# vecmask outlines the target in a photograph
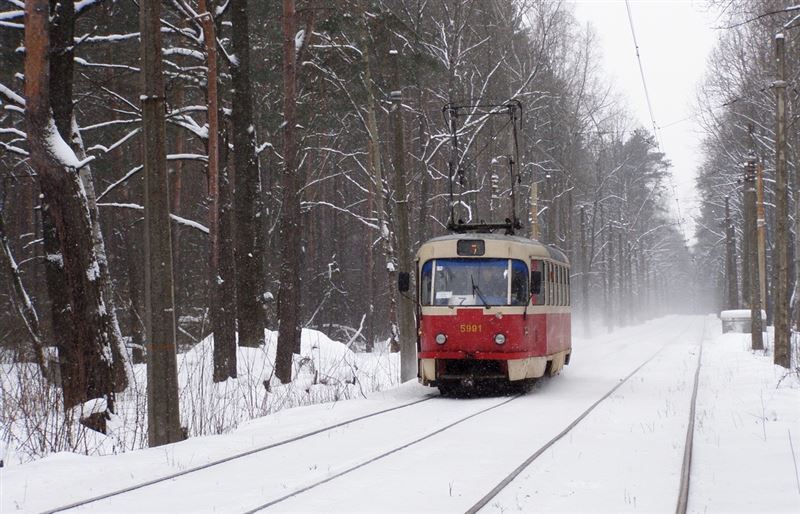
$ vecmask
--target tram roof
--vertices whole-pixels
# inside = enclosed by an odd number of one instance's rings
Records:
[[[461,234],[449,234],[432,238],[426,241],[424,244],[466,239],[471,240],[480,239],[487,240],[513,242],[518,244],[545,248],[552,259],[569,265],[569,260],[564,252],[553,246],[545,244],[537,240],[527,238],[519,236],[489,233],[465,233]]]

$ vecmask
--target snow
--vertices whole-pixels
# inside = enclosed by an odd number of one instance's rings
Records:
[[[74,152],[62,138],[57,129],[53,118],[50,118],[44,134],[44,142],[48,150],[59,163],[64,166],[76,169],[80,167],[80,161]]]
[[[18,105],[23,106],[26,104],[25,99],[21,96],[17,94],[7,87],[0,83],[0,94],[4,95],[8,98],[17,103]]]
[[[170,219],[179,224],[194,228],[206,234],[209,234],[209,229],[205,226],[198,222],[184,218],[174,214],[170,214]],[[139,204],[131,203],[105,202],[96,204],[99,207],[108,207],[125,208],[137,210],[144,210],[144,206]],[[108,190],[102,194],[104,195]]]
[[[94,281],[98,279],[100,275],[99,265],[96,259],[93,259],[89,267],[86,272],[89,281]]]
[[[725,310],[720,313],[720,319],[724,321],[735,320],[749,320],[751,316],[751,312],[750,309],[738,309],[734,310]],[[763,310],[761,310],[762,319],[766,321],[766,312]]]
[[[207,401],[214,409],[217,423],[237,416],[243,408],[274,402],[262,411],[273,414],[242,423],[224,435],[193,437],[181,443],[104,457],[59,453],[21,466],[6,458],[10,466],[3,469],[2,512],[37,512],[189,469],[338,424],[336,428],[86,506],[83,510],[94,512],[242,512],[291,495],[268,510],[313,512],[400,511],[464,512],[534,452],[563,431],[585,409],[595,404],[594,410],[522,471],[483,511],[500,512],[673,512],[675,507],[695,369],[702,350],[689,505],[690,512],[799,512],[800,496],[796,466],[800,441],[800,378],[772,364],[769,353],[750,351],[747,334],[721,334],[720,321],[713,316],[671,316],[589,339],[575,339],[573,360],[560,376],[539,381],[532,391],[521,397],[497,395],[472,398],[440,398],[436,391],[411,381],[388,391],[359,394],[357,398],[275,411],[303,391],[366,386],[363,368],[368,362],[375,382],[387,387],[397,375],[397,361],[376,355],[366,360],[318,332],[304,330],[302,358],[296,359],[293,393],[273,380],[269,394],[258,383],[270,374],[276,334],[267,332],[267,346],[257,349],[239,349],[239,379],[215,385],[197,377],[210,371],[210,338],[180,357],[181,383],[198,389],[182,395],[182,409]],[[355,418],[430,397],[423,402],[350,423]],[[606,401],[598,401],[614,386],[620,386]],[[384,379],[378,377],[382,366],[388,366]],[[355,375],[358,386],[347,385]]]

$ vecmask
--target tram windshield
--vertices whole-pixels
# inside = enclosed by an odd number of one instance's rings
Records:
[[[526,264],[521,260],[490,258],[481,259],[469,258],[449,258],[428,260],[422,267],[420,289],[422,305],[465,306],[482,306],[525,305],[529,301],[528,272]]]

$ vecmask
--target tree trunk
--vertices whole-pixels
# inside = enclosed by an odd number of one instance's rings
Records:
[[[364,83],[367,93],[367,114],[366,126],[368,133],[368,157],[367,168],[371,178],[370,182],[375,204],[375,211],[384,262],[383,268],[387,271],[387,275],[380,274],[381,280],[378,287],[389,292],[389,322],[391,329],[391,351],[399,351],[396,326],[397,320],[396,314],[397,292],[395,285],[396,281],[396,265],[389,227],[386,218],[386,212],[384,200],[384,182],[382,170],[382,161],[376,111],[376,97],[372,80],[372,73],[370,55],[371,51],[369,27],[363,0],[359,0],[358,7],[362,25],[361,33],[362,59],[364,67]]]
[[[291,381],[293,353],[300,353],[301,331],[299,322],[300,296],[300,212],[298,171],[296,165],[295,129],[296,59],[296,17],[294,0],[283,0],[283,53],[284,119],[283,123],[284,167],[282,175],[282,204],[280,224],[281,258],[280,285],[278,304],[279,332],[277,346],[275,375],[283,384]]]
[[[92,221],[89,207],[78,172],[79,161],[57,129],[51,113],[49,83],[49,9],[47,0],[33,0],[26,3],[25,45],[26,49],[25,72],[26,121],[32,167],[36,170],[62,252],[61,256],[66,280],[66,292],[71,312],[75,346],[63,355],[62,366],[67,372],[62,375],[65,408],[69,409],[90,399],[105,398],[108,410],[113,411],[113,380],[111,370],[112,327],[110,314],[103,300],[104,278],[100,273],[92,232]],[[92,428],[105,431],[104,416]]]
[[[214,323],[214,350],[215,382],[237,377],[236,314],[236,277],[234,253],[234,233],[233,182],[230,177],[233,172],[232,159],[228,151],[227,141],[223,140],[220,146],[220,162],[229,164],[220,168],[218,187],[219,204],[218,225],[218,244],[219,250],[218,273],[212,287],[216,288],[215,300],[219,305],[212,305],[212,323]]]
[[[730,198],[726,194],[725,201],[725,220],[726,242],[726,259],[727,297],[727,309],[735,309],[739,308],[738,291],[737,263],[736,256],[735,231],[730,216]]]
[[[140,5],[140,19],[142,78],[143,159],[145,178],[145,308],[148,388],[148,442],[151,447],[183,440],[179,416],[177,372],[171,235],[169,213],[169,183],[166,170],[165,105],[161,39],[160,0],[141,0]]]
[[[50,100],[56,126],[60,134],[67,135],[67,141],[79,159],[83,161],[86,157],[83,143],[74,113],[73,102],[74,62],[74,27],[75,23],[74,0],[50,0],[52,21],[50,28],[51,47],[50,70]],[[114,297],[103,235],[100,226],[99,213],[96,203],[93,178],[89,164],[82,166],[79,173],[85,191],[92,223],[92,236],[99,267],[99,271],[104,283],[102,294],[111,322],[110,338],[113,361],[114,387],[116,392],[121,392],[126,388],[133,373],[121,335],[114,305]]]
[[[252,116],[253,107],[251,90],[249,34],[247,0],[231,0],[232,43],[236,59],[231,68],[233,91],[232,113],[235,180],[235,200],[236,240],[235,249],[237,296],[237,310],[239,346],[260,347],[264,341],[263,309],[264,277],[260,253],[262,249],[256,248],[260,191],[260,178],[255,148],[255,133]]]
[[[231,263],[221,260],[221,222],[224,199],[226,202],[225,207],[230,208],[230,197],[222,198],[221,189],[228,195],[230,186],[227,182],[227,174],[223,180],[220,175],[220,132],[218,94],[218,76],[215,22],[211,13],[214,5],[213,0],[200,0],[198,8],[202,21],[205,48],[207,57],[207,79],[208,161],[207,174],[208,194],[210,199],[209,214],[210,247],[209,286],[211,297],[211,318],[214,341],[213,359],[214,363],[213,382],[220,382],[237,377],[235,319],[235,303],[229,303],[234,286],[235,276],[222,278],[231,268]]]
[[[3,211],[0,209],[0,269],[4,269],[11,282],[10,295],[11,303],[18,313],[26,328],[36,362],[40,370],[42,376],[52,382],[56,383],[55,378],[45,359],[43,339],[37,313],[22,281],[21,275],[12,253],[6,233]]]

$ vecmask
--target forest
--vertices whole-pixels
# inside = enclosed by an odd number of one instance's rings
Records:
[[[25,366],[24,379],[2,381],[2,425],[36,418],[62,434],[77,429],[69,411],[81,407],[80,426],[104,432],[114,410],[114,397],[135,386],[136,365],[153,358],[166,368],[147,369],[147,382],[168,384],[163,395],[148,389],[149,415],[163,415],[163,430],[133,439],[134,447],[230,429],[230,425],[202,426],[181,422],[173,395],[175,356],[191,352],[213,333],[213,382],[237,377],[237,348],[262,348],[275,330],[274,366],[257,396],[291,380],[303,329],[314,329],[361,352],[408,350],[411,337],[396,284],[399,272],[407,272],[418,244],[445,232],[450,214],[451,165],[457,170],[457,188],[466,221],[485,221],[509,208],[509,124],[482,105],[503,106],[519,101],[516,201],[524,232],[562,250],[569,257],[575,332],[628,325],[668,313],[718,310],[730,303],[730,268],[726,268],[725,197],[729,199],[738,265],[744,265],[742,166],[754,154],[764,168],[768,282],[774,286],[775,154],[774,34],[786,31],[788,84],[796,84],[798,65],[796,10],[780,1],[724,1],[720,22],[725,24],[698,96],[698,110],[707,132],[698,183],[702,206],[695,235],[674,208],[672,167],[653,133],[635,121],[601,68],[593,28],[579,24],[568,3],[545,0],[354,0],[308,1],[184,0],[1,0],[0,15],[0,357],[5,364]],[[787,86],[788,168],[796,191],[796,86]],[[66,436],[57,443],[34,445],[26,451],[38,455],[74,446],[74,436]],[[746,306],[746,267],[734,278],[736,307]],[[456,154],[446,110],[461,104]],[[787,221],[794,232],[800,197],[792,193]],[[22,392],[52,399],[56,406],[24,401]],[[161,220],[144,216],[147,203],[164,214]],[[800,311],[792,278],[793,313]],[[158,256],[148,268],[145,254]]]

